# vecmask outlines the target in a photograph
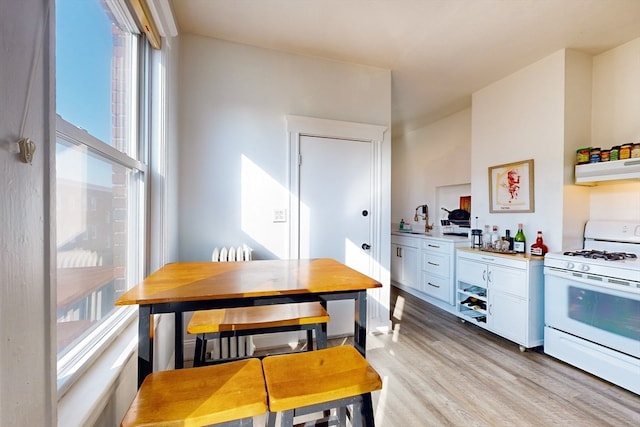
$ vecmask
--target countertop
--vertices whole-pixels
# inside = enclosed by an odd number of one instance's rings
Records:
[[[494,256],[513,259],[520,259],[532,261],[544,261],[544,256],[540,256],[528,254],[523,254],[519,253],[515,254],[507,253],[503,253],[490,251],[486,251],[475,248],[458,248],[466,252],[476,253],[489,256]]]
[[[470,240],[467,236],[445,235],[438,231],[433,231],[426,233],[423,231],[419,231],[415,230],[410,232],[393,229],[391,232],[392,235],[415,237],[420,238],[426,238],[449,242],[470,242]]]

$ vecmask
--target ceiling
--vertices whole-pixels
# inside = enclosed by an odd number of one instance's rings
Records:
[[[640,36],[640,0],[173,0],[172,5],[180,33],[189,33],[281,51],[361,64],[392,70],[392,124],[395,134],[407,132],[470,106],[472,93],[493,82],[565,47],[596,55]]]

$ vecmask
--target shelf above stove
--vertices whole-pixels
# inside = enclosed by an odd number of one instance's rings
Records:
[[[623,160],[575,165],[575,180],[576,184],[585,185],[595,185],[600,182],[605,183],[611,183],[618,181],[640,180],[640,158],[632,158]]]

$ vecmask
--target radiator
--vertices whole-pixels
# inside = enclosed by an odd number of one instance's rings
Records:
[[[250,261],[252,258],[252,249],[245,244],[241,246],[235,247],[217,247],[213,250],[212,257],[213,262],[241,261]]]
[[[230,358],[250,356],[254,353],[255,347],[252,336],[243,336],[239,337],[224,338],[208,340],[208,348],[209,358],[215,360]],[[217,247],[213,250],[212,257],[212,262],[249,261],[252,259],[252,250],[248,245],[244,244],[236,247]]]

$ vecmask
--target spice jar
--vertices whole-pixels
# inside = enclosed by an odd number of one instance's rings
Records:
[[[620,146],[619,157],[620,160],[629,159],[631,155],[631,149],[632,145],[630,144],[624,144]]]
[[[638,142],[633,144],[631,149],[631,153],[630,157],[633,158],[640,158],[640,142]]]
[[[591,148],[589,147],[584,147],[586,148],[581,148],[576,151],[576,158],[577,164],[584,164],[589,163],[590,159],[590,152]]]
[[[608,162],[610,159],[610,150],[602,150],[600,156],[600,161],[603,162]]]
[[[610,161],[615,161],[619,160],[619,154],[620,146],[615,146],[611,148],[610,153]]]
[[[601,158],[601,152],[600,147],[592,147],[590,151],[590,163],[595,163],[600,162]]]

